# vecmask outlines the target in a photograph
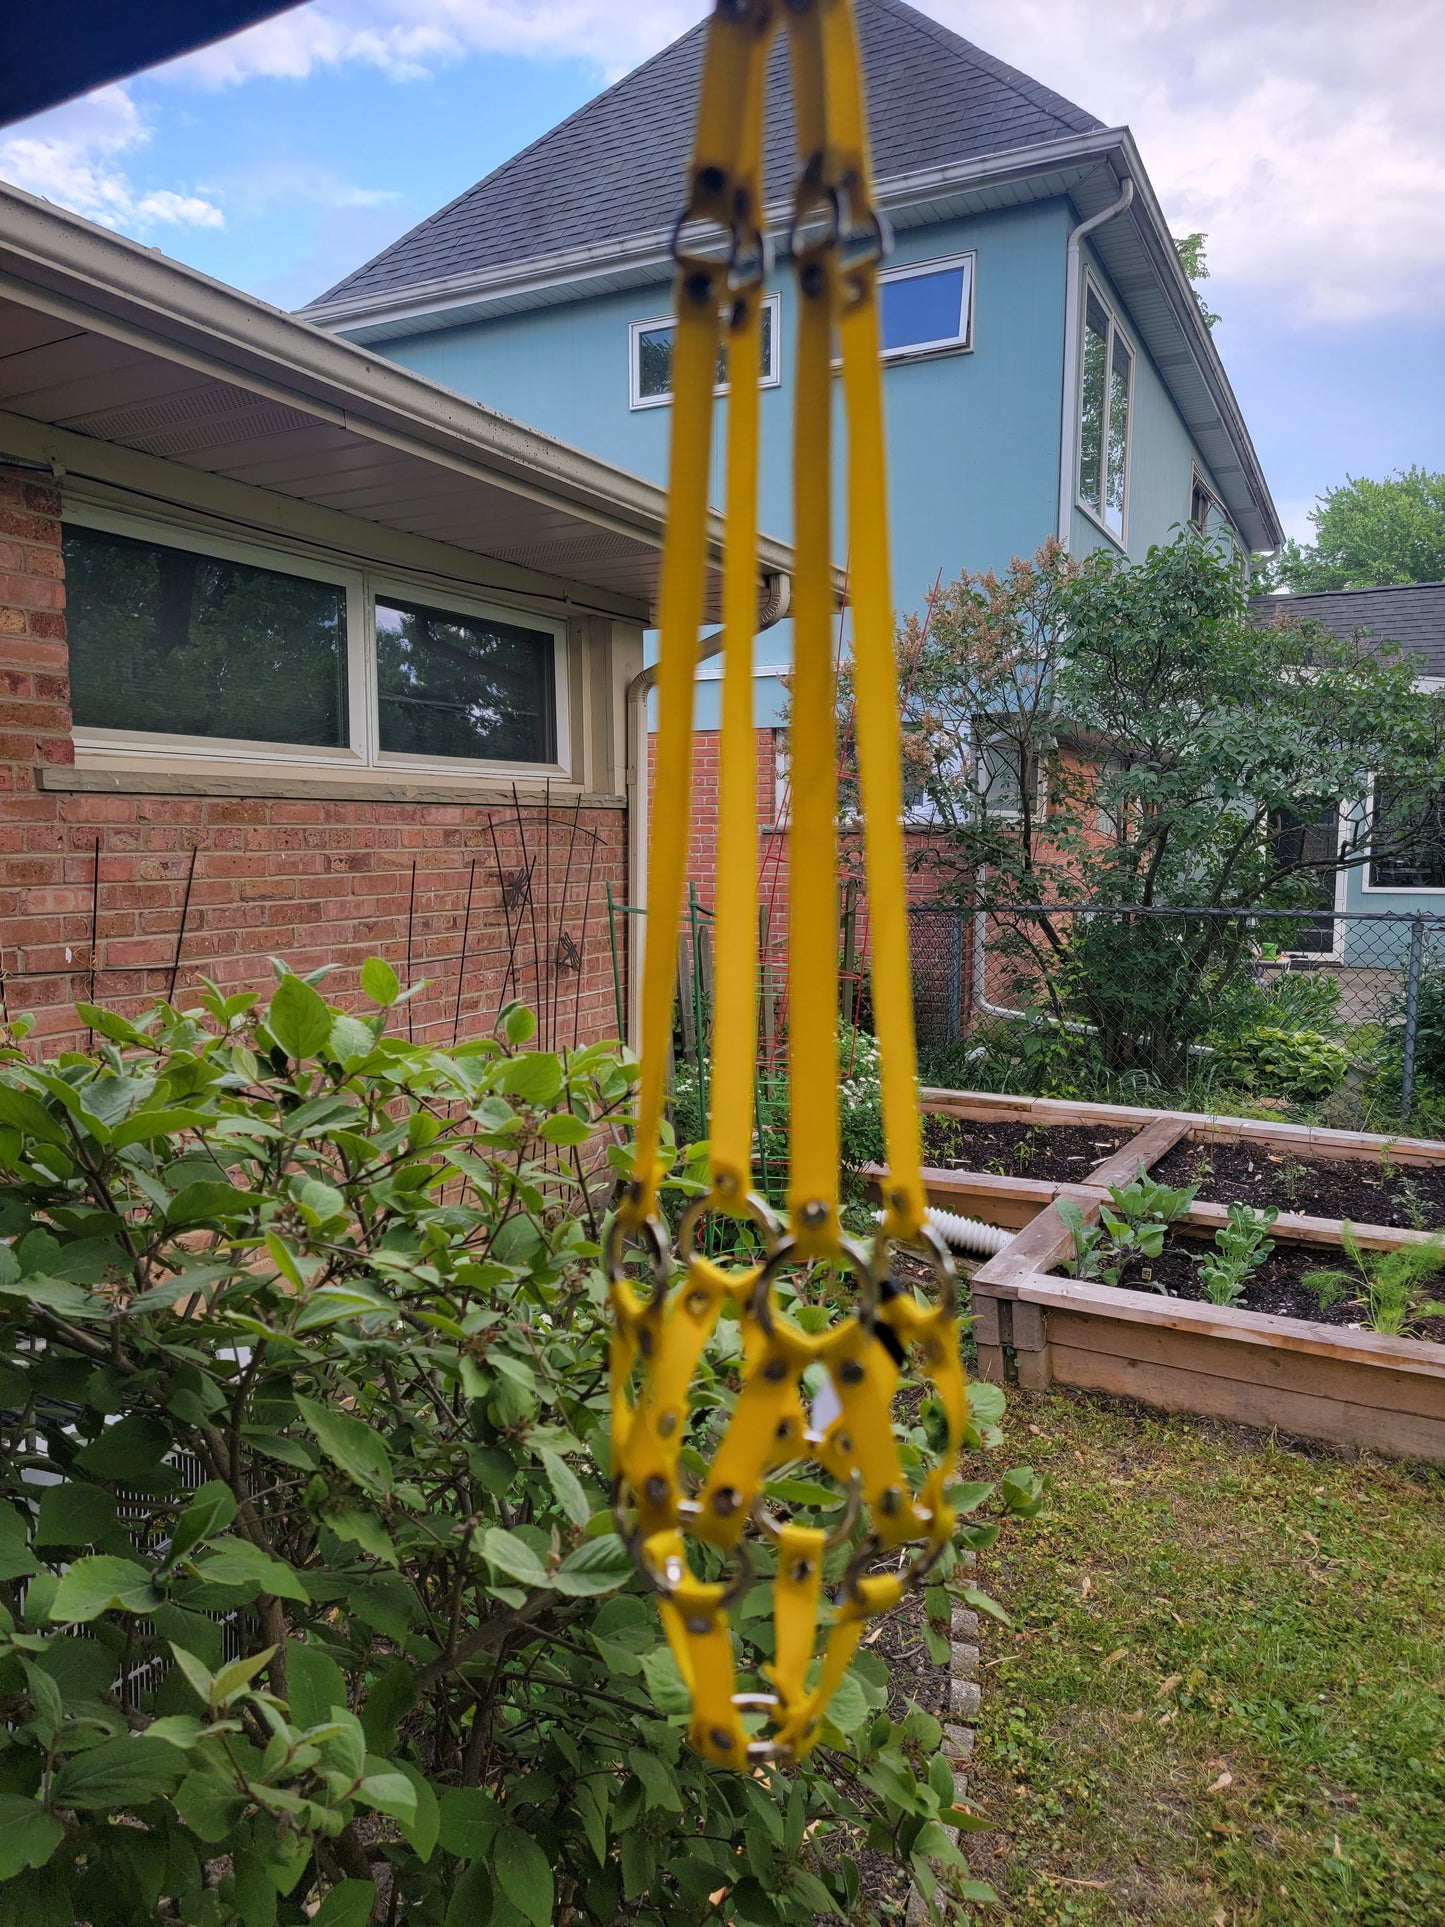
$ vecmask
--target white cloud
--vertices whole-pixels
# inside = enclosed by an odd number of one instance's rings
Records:
[[[170,189],[138,190],[124,162],[146,146],[151,134],[129,94],[121,86],[110,86],[26,122],[21,130],[0,136],[0,178],[107,226],[141,233],[159,226],[223,227],[223,210],[204,195]]]

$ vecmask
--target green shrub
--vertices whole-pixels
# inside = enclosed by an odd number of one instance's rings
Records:
[[[1269,1026],[1245,1032],[1218,1048],[1222,1070],[1231,1084],[1257,1095],[1272,1095],[1290,1099],[1320,1099],[1328,1096],[1341,1085],[1350,1061],[1348,1049],[1321,1033],[1304,1029],[1288,1030]]]
[[[820,1749],[801,1770],[751,1778],[709,1770],[683,1749],[682,1686],[608,1510],[606,1291],[597,1263],[601,1208],[624,1151],[599,1156],[594,1132],[626,1119],[636,1072],[615,1046],[530,1054],[531,1013],[510,1007],[496,1036],[437,1051],[387,1032],[397,980],[376,960],[362,972],[376,1015],[342,1014],[308,982],[284,973],[269,1004],[208,989],[195,1012],[161,1008],[142,1025],[84,1006],[98,1050],[37,1064],[8,1049],[0,1062],[0,1646],[0,1922],[5,1927],[133,1927],[142,1920],[233,1927],[578,1923],[800,1922],[857,1907],[861,1841],[962,1884],[965,1871],[937,1824],[953,1796],[931,1717],[887,1718],[883,1664],[866,1649],[831,1706]],[[737,1386],[723,1374],[704,1381],[697,1424],[732,1406]],[[1010,1475],[1001,1502],[1023,1511],[1038,1497],[1028,1475]],[[743,1613],[744,1659],[766,1647],[767,1621]],[[982,1387],[976,1415],[991,1426],[1000,1401]],[[998,1528],[973,1522],[964,1539],[986,1545]],[[928,1606],[946,1624],[949,1603],[940,1583]]]

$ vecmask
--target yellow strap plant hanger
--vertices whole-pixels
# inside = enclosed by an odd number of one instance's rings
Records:
[[[960,1357],[951,1260],[927,1229],[921,1171],[902,840],[898,713],[889,578],[876,270],[886,239],[873,203],[853,0],[718,0],[709,28],[689,195],[673,238],[678,270],[669,515],[660,593],[659,707],[635,1174],[612,1222],[607,1251],[614,1321],[612,1454],[617,1522],[659,1598],[664,1627],[692,1701],[690,1743],[720,1766],[802,1757],[872,1615],[893,1608],[947,1546],[956,1523],[945,1492],[962,1444],[975,1444]],[[768,53],[782,21],[789,33],[799,164],[789,244],[799,299],[794,437],[795,549],[789,940],[790,1174],[786,1230],[752,1188],[757,976],[757,850],[752,652],[757,612],[758,369],[767,249],[762,216],[761,152]],[[730,368],[723,591],[724,658],[709,1193],[685,1212],[677,1236],[680,1284],[658,1201],[673,992],[671,932],[681,922],[690,821],[692,717],[698,637],[705,609],[708,476],[719,353]],[[848,503],[858,755],[887,1164],[884,1222],[870,1253],[843,1234],[839,1213],[836,690],[832,648],[831,454],[834,354],[840,351],[849,454]],[[689,1385],[726,1307],[742,1327],[743,1388],[696,1492],[679,1471],[689,1423]],[[933,1386],[947,1423],[947,1448],[916,1490],[905,1475],[890,1410],[910,1349]],[[833,1266],[856,1283],[858,1309],[822,1331],[805,1331],[779,1309],[776,1284],[788,1266]],[[774,1651],[764,1690],[739,1693],[729,1610],[763,1576],[772,1580]],[[777,1519],[763,1501],[769,1476],[808,1462],[837,1484],[843,1514],[830,1528]],[[707,1214],[751,1221],[764,1253],[751,1267],[722,1267],[694,1247]],[[889,1244],[897,1238],[924,1244],[941,1287],[932,1308],[887,1281]],[[626,1272],[628,1246],[641,1239],[651,1262],[650,1290],[640,1293]],[[701,1579],[692,1566],[719,1556],[721,1576]],[[700,226],[725,238],[721,249],[694,240]],[[830,1399],[805,1396],[822,1371]],[[825,1607],[829,1561],[837,1580]]]

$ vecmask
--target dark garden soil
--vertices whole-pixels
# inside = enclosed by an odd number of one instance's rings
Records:
[[[1083,1182],[1094,1167],[1108,1158],[1138,1132],[1133,1128],[1115,1130],[1093,1126],[1053,1126],[1006,1120],[985,1122],[928,1114],[924,1116],[924,1165],[936,1169],[967,1170],[1055,1182]]]
[[[1341,1328],[1368,1329],[1364,1305],[1347,1301],[1322,1307],[1318,1293],[1303,1284],[1303,1275],[1314,1270],[1351,1268],[1343,1253],[1330,1248],[1277,1241],[1271,1254],[1246,1283],[1240,1309],[1320,1323]],[[1204,1301],[1196,1260],[1213,1248],[1208,1240],[1171,1233],[1166,1239],[1164,1252],[1151,1264],[1131,1269],[1120,1282],[1125,1288],[1147,1291],[1161,1287],[1171,1296],[1190,1301]],[[1445,1343],[1445,1319],[1424,1320],[1410,1327],[1411,1336]]]
[[[1255,1207],[1274,1207],[1287,1212],[1402,1228],[1433,1229],[1445,1226],[1445,1166],[1382,1166],[1362,1161],[1309,1159],[1248,1142],[1200,1144],[1186,1140],[1176,1145],[1152,1167],[1151,1176],[1171,1186],[1198,1184],[1201,1201],[1243,1202]]]

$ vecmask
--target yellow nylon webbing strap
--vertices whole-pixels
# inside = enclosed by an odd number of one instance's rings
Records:
[[[777,1547],[778,1570],[774,1585],[774,1660],[765,1670],[785,1708],[793,1706],[806,1696],[806,1678],[816,1642],[826,1534],[822,1529],[789,1524],[782,1527]]]
[[[658,1159],[674,989],[674,934],[681,922],[691,815],[692,722],[699,632],[704,615],[709,468],[720,320],[719,305],[727,283],[728,262],[680,252],[672,369],[673,421],[669,476],[669,516],[659,591],[658,731],[648,888],[648,927],[643,976],[641,1057],[634,1191],[621,1210],[632,1227],[654,1213],[661,1176]],[[734,230],[744,209],[735,195],[748,127],[737,106],[759,71],[757,47],[772,12],[755,1],[751,6],[714,14],[710,24],[687,215]]]
[[[926,1200],[923,1190],[908,928],[897,682],[889,556],[876,261],[871,252],[856,268],[844,267],[840,335],[849,453],[848,497],[856,736],[868,882],[873,1005],[880,1047],[880,1075],[887,1168],[885,1236],[912,1238],[925,1220]],[[871,210],[871,186],[856,26],[849,5],[825,5],[822,15],[828,88],[828,129],[834,160],[856,203]]]
[[[831,575],[832,350],[836,284],[832,246],[802,247],[797,263],[799,310],[793,456],[795,518],[794,657],[789,854],[789,1079],[791,1110],[789,1208],[800,1257],[831,1256],[836,1250],[840,1147],[837,1063],[838,989],[837,920],[837,783]],[[822,39],[818,5],[788,14],[799,153],[804,170],[821,165],[826,132]]]
[[[753,645],[757,624],[757,512],[760,419],[759,370],[762,350],[763,244],[758,236],[756,275],[735,291],[727,335],[729,376],[726,535],[723,596],[724,666],[722,689],[716,928],[726,939],[715,947],[710,1149],[714,1197],[719,1204],[738,1200],[751,1189],[753,1106],[757,1020],[757,824],[756,741],[753,722]],[[739,191],[746,204],[759,209],[765,69],[772,33],[772,20],[752,39],[740,125]]]

